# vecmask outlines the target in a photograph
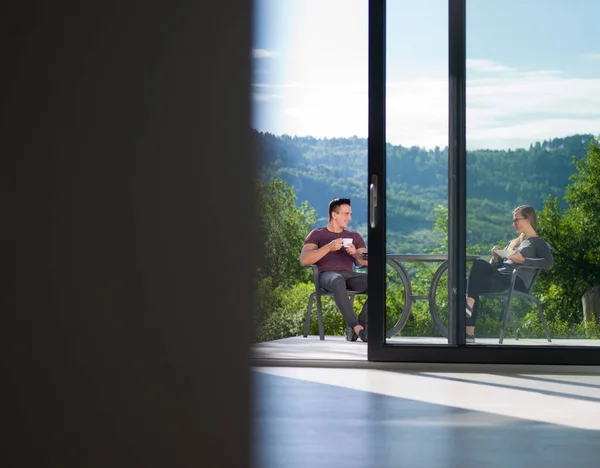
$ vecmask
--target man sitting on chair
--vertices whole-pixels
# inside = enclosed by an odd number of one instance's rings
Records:
[[[359,316],[355,314],[352,303],[346,292],[347,288],[361,293],[367,293],[367,274],[353,271],[353,265],[367,266],[368,261],[363,259],[363,253],[367,252],[366,244],[361,236],[356,232],[347,229],[352,216],[351,203],[349,198],[337,198],[328,203],[329,221],[327,227],[313,229],[306,238],[300,257],[301,266],[317,265],[319,272],[319,284],[325,290],[332,293],[334,300],[340,311],[347,325],[345,334],[348,341],[356,341],[358,337],[367,342],[367,303],[366,301]]]

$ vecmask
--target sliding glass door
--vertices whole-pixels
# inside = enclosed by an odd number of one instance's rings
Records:
[[[554,257],[564,265],[575,264],[564,260],[569,228],[577,223],[559,200],[541,201],[566,175],[559,169],[567,162],[558,155],[585,144],[589,155],[579,165],[579,193],[594,189],[595,151],[592,147],[600,130],[600,119],[588,105],[586,115],[581,94],[562,91],[572,104],[565,112],[580,103],[581,112],[589,117],[581,131],[596,129],[596,135],[576,135],[571,138],[533,143],[529,150],[489,149],[504,134],[523,139],[524,130],[516,131],[514,123],[497,124],[514,107],[526,117],[528,97],[544,108],[540,88],[559,93],[557,79],[583,84],[589,92],[597,83],[589,66],[587,81],[570,80],[548,66],[538,65],[537,73],[521,63],[519,44],[497,31],[487,51],[481,45],[494,26],[493,4],[451,0],[446,3],[433,0],[421,2],[369,0],[369,122],[368,215],[370,316],[369,361],[594,364],[600,361],[600,352],[593,344],[574,341],[574,336],[556,346],[557,340],[547,341],[548,335],[579,333],[594,341],[598,329],[594,307],[595,254],[581,252],[582,262],[587,260],[579,285],[561,283],[559,274],[540,272],[537,289],[492,297],[476,296],[475,317],[479,322],[473,339],[473,318],[467,317],[468,293],[474,294],[473,272],[486,285],[487,278],[475,268],[488,268],[491,247],[502,237],[510,240],[510,224],[513,220],[512,206],[533,204],[542,213],[540,230],[561,244]],[[561,311],[561,304],[574,304],[587,285],[587,322],[577,326],[574,314]],[[530,24],[516,21],[504,3],[494,7],[506,13],[506,23]],[[570,317],[570,332],[559,328]],[[471,49],[467,31],[476,38]],[[596,56],[589,51],[585,56],[591,63]],[[553,182],[543,182],[544,170]],[[523,303],[531,303],[533,309],[525,311]],[[585,196],[579,196],[579,204],[585,206]],[[587,227],[580,223],[581,239]],[[600,93],[590,93],[588,98],[594,100]],[[467,50],[478,51],[467,59]],[[487,17],[489,27],[481,26]],[[511,63],[504,64],[496,55]]]

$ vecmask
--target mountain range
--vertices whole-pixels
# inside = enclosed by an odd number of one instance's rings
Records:
[[[570,176],[576,171],[572,160],[585,157],[588,143],[594,136],[590,134],[579,134],[532,143],[529,147],[511,150],[495,150],[481,149],[467,152],[467,245],[496,243],[514,237],[511,210],[518,205],[528,204],[541,209],[548,194],[562,199]],[[367,139],[358,137],[321,139],[305,136],[274,135],[253,130],[255,150],[260,158],[260,176],[263,180],[275,177],[282,179],[294,187],[298,203],[307,200],[317,212],[317,225],[327,224],[327,204],[334,197],[347,197],[352,200],[353,216],[351,227],[366,237],[367,229]],[[440,240],[433,231],[436,206],[447,206],[448,179],[448,147],[427,149],[415,146],[407,147],[388,143],[386,160],[387,250],[399,252],[421,252],[438,246]]]

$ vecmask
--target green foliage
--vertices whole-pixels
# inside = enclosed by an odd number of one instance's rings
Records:
[[[388,266],[386,274],[386,330],[390,330],[399,320],[403,311],[405,303],[405,291],[396,271]]]
[[[280,286],[274,289],[265,284],[266,288],[260,291],[262,296],[269,299],[265,301],[264,306],[268,305],[269,309],[263,310],[257,315],[262,318],[257,323],[256,341],[264,341],[278,339],[300,335],[302,332],[307,303],[307,299],[311,291],[310,285],[305,283],[300,283],[291,287],[286,287]]]
[[[256,182],[256,190],[259,203],[257,217],[264,241],[263,256],[257,274],[257,295],[254,309],[256,337],[258,341],[278,337],[293,336],[289,333],[296,333],[299,315],[291,310],[285,292],[299,287],[298,284],[309,280],[309,271],[300,265],[299,257],[305,238],[315,221],[316,213],[306,201],[297,207],[294,189],[281,179],[273,179],[266,182]]]
[[[437,205],[434,210],[434,227],[433,232],[438,241],[438,245],[432,249],[426,249],[426,251],[435,254],[448,254],[448,209],[446,205]],[[466,254],[471,255],[491,255],[491,249],[497,243],[490,243],[486,245],[474,244],[467,242]]]
[[[299,264],[299,257],[305,238],[315,221],[316,213],[307,202],[302,203],[299,207],[295,205],[296,199],[294,189],[281,179],[273,179],[267,182],[257,183],[256,187],[259,211],[258,218],[264,240],[263,257],[258,273],[260,278],[270,277],[274,287],[281,285],[291,286],[298,281],[307,280],[307,271]]]
[[[517,332],[517,336],[524,339],[533,338],[538,339],[545,338],[543,327],[534,305],[527,301],[517,299],[512,302],[511,311],[514,321],[514,327],[509,319],[505,337],[510,338],[514,337],[515,327]],[[550,316],[546,310],[545,316],[550,335],[554,339],[598,339],[600,335],[600,328],[597,324],[572,323],[557,316]],[[481,312],[477,322],[477,337],[499,337],[502,324],[503,305],[501,301],[488,299],[482,302]]]
[[[255,302],[253,309],[254,313],[254,323],[255,341],[259,342],[271,339],[269,329],[275,328],[280,329],[277,325],[277,320],[274,316],[276,311],[279,310],[281,299],[276,292],[270,277],[266,277],[258,280],[255,286],[256,287]]]
[[[557,197],[548,197],[538,219],[538,233],[553,247],[554,265],[552,270],[542,273],[536,287],[545,304],[546,312],[554,318],[574,325],[582,321],[581,298],[584,292],[591,287],[600,283],[600,220],[598,216],[600,208],[600,142],[592,139],[588,146],[587,157],[580,159],[573,158],[577,172],[573,174],[565,196],[566,208],[562,211]]]
[[[439,333],[435,327],[429,309],[429,305],[427,301],[420,300],[413,303],[410,317],[405,327],[397,336],[439,336]],[[433,265],[419,264],[414,266],[410,273],[412,278],[411,283],[414,295],[419,295],[426,294],[430,284],[433,273]],[[390,302],[388,297],[387,304]]]
[[[441,205],[437,205],[434,210],[434,228],[433,232],[439,239],[439,244],[435,248],[431,250],[431,253],[438,254],[443,254],[448,253],[448,210],[447,206]]]
[[[314,290],[314,285],[310,283],[299,283],[291,287],[280,286],[272,289],[271,279],[267,278],[259,283],[259,302],[255,340],[258,342],[302,335],[309,296]],[[322,297],[323,322],[326,335],[342,335],[346,326],[342,316],[331,297]],[[309,335],[319,335],[316,308],[316,304],[313,303],[309,331]],[[358,315],[366,298],[365,296],[355,296],[354,307]]]

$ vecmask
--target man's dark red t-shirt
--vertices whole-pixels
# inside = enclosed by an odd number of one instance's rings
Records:
[[[355,249],[366,248],[366,244],[360,234],[354,231],[344,230],[339,233],[331,232],[325,227],[312,230],[305,239],[305,244],[316,244],[318,249],[334,240],[340,238],[352,238]],[[328,252],[324,257],[319,260],[316,264],[320,272],[329,271],[352,271],[355,262],[354,257],[347,253],[345,248],[342,247],[340,250]]]

